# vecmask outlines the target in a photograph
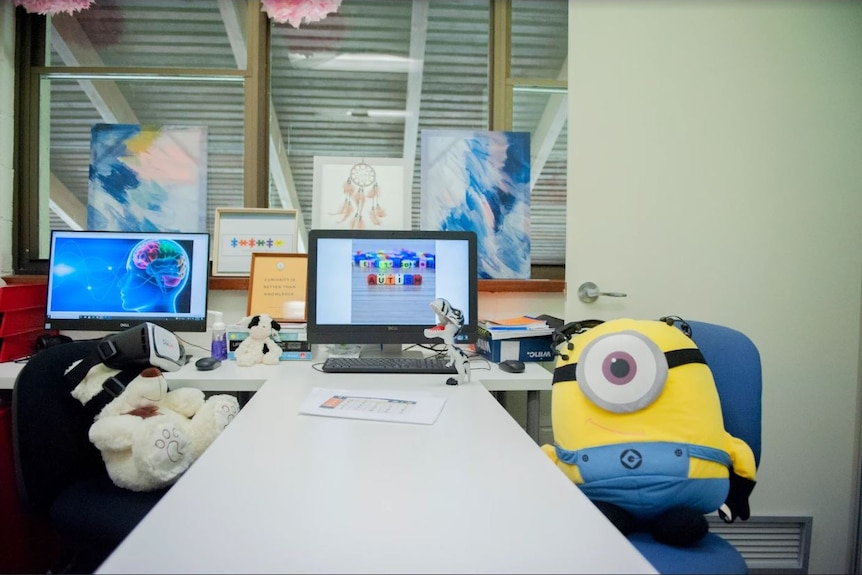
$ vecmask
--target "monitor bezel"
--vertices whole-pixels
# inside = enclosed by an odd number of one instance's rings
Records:
[[[317,323],[318,241],[328,239],[346,239],[365,240],[370,239],[393,240],[455,240],[468,242],[468,311],[465,315],[465,321],[456,339],[457,344],[472,344],[477,340],[478,322],[478,241],[474,231],[393,230],[355,230],[311,229],[308,238],[308,268],[306,305],[308,342],[315,344],[378,344],[387,345],[398,344],[407,345],[440,343],[439,339],[427,339],[423,331],[433,325],[380,324],[376,325],[334,324],[321,324]]]
[[[153,323],[173,332],[207,332],[207,315],[209,291],[210,251],[210,234],[206,232],[147,232],[125,231],[83,230],[51,230],[48,274],[47,281],[47,295],[44,328],[50,330],[120,332],[145,322]],[[195,252],[195,258],[206,258],[204,278],[200,279],[205,287],[203,295],[203,315],[193,317],[166,317],[157,313],[137,313],[125,315],[119,314],[109,318],[62,318],[50,317],[48,305],[51,300],[54,278],[53,267],[55,256],[54,251],[56,234],[99,234],[116,237],[125,236],[142,239],[151,237],[158,238],[194,240],[194,246],[202,246],[204,253]]]

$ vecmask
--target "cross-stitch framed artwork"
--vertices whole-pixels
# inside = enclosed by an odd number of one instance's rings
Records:
[[[290,210],[263,208],[216,208],[213,244],[213,255],[212,276],[229,276],[248,277],[250,273],[252,253],[287,253],[296,252],[298,231],[296,210]]]

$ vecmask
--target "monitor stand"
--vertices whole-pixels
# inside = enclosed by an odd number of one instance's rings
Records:
[[[360,353],[360,357],[389,357],[422,358],[425,354],[420,350],[404,350],[402,344],[364,344]]]

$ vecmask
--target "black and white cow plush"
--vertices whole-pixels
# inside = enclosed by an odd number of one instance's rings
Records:
[[[236,361],[238,366],[249,366],[259,363],[270,365],[278,364],[283,349],[274,341],[273,336],[279,333],[281,325],[267,314],[259,314],[244,318],[241,323],[248,327],[249,336],[241,342],[235,352]]]

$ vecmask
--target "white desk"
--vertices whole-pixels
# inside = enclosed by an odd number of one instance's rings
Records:
[[[290,369],[290,377],[269,377],[239,415],[100,568],[96,573],[328,573],[351,572],[380,573],[576,573],[655,573],[654,569],[550,461],[478,381],[450,387],[439,376],[341,375],[317,373],[306,363],[303,369]],[[431,426],[317,417],[298,414],[299,405],[313,386],[355,389],[425,389],[448,399],[438,420]]]
[[[275,366],[256,365],[249,367],[238,367],[235,361],[226,361],[216,370],[201,372],[193,366],[196,356],[185,366],[176,372],[167,372],[165,376],[171,387],[193,387],[212,392],[255,392],[270,378],[288,379],[296,378],[297,369],[303,374],[309,363],[313,365],[323,361],[323,354],[318,352],[315,345],[315,358],[311,361],[283,361]],[[495,363],[474,359],[471,363],[471,380],[480,382],[490,391],[498,392],[513,391],[527,391],[526,431],[535,441],[539,442],[539,391],[551,389],[552,374],[537,363],[526,363],[525,373],[511,374],[499,369]],[[0,363],[0,389],[12,389],[18,373],[24,364],[11,362]],[[342,374],[328,374],[337,381],[344,379]],[[442,382],[448,377],[440,375]]]

